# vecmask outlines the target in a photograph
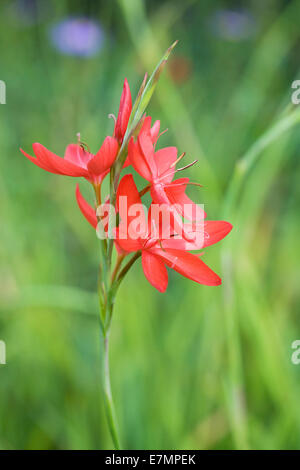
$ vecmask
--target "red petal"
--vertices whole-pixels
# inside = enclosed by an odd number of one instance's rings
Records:
[[[140,130],[140,134],[143,133],[150,133],[151,131],[151,120],[152,120],[151,116],[146,116],[143,123],[141,128]]]
[[[132,204],[141,204],[141,199],[133,178],[132,174],[128,174],[123,177],[120,182],[117,191],[117,204],[121,196],[126,196],[127,198],[127,205],[128,209]]]
[[[160,127],[160,121],[158,120],[156,120],[150,131],[153,144],[155,144],[157,141],[159,135]]]
[[[131,162],[129,157],[128,154],[124,163],[123,168],[125,168],[129,166],[130,164],[131,166]]]
[[[169,199],[172,204],[177,204],[179,212],[186,218],[189,220],[196,221],[200,224],[206,216],[206,214],[202,207],[193,202],[185,193],[186,188],[189,178],[182,178],[174,181],[172,183],[165,187],[165,191]]]
[[[130,161],[130,162],[136,171],[144,178],[148,181],[152,181],[152,175],[148,164],[143,153],[140,150],[138,144],[134,143],[133,138],[131,138],[128,148],[128,157]]]
[[[109,136],[105,138],[105,139],[101,147],[97,153],[90,161],[88,164],[88,168],[89,172],[96,176],[102,174],[110,168],[114,162],[116,158],[119,146],[117,140]]]
[[[216,243],[221,240],[231,231],[232,227],[230,223],[223,221],[205,221],[204,224],[185,224],[184,226],[186,231],[190,234],[194,234],[195,236],[193,241],[187,241],[182,238],[173,237],[167,240],[163,240],[163,248],[170,249],[168,248],[190,251],[195,250],[199,250]]]
[[[78,184],[76,187],[76,197],[78,205],[82,213],[86,219],[93,227],[93,228],[97,229],[98,221],[96,216],[96,212],[87,202],[80,193],[79,186]],[[116,240],[115,241],[115,245],[116,249],[119,254],[126,254],[126,253],[120,246]],[[106,229],[107,231],[107,226]]]
[[[154,204],[163,205],[164,210],[165,214],[168,211],[170,215],[169,221],[170,229],[169,231],[173,233],[174,230],[178,234],[182,235],[185,240],[189,241],[190,239],[189,234],[185,231],[184,224],[182,219],[182,215],[181,206],[173,204],[175,203],[169,199],[164,186],[159,183],[157,184],[152,184],[151,186],[150,193]],[[166,234],[166,229],[168,229],[168,226],[164,226],[162,229],[162,233]]]
[[[35,154],[40,163],[46,167],[50,168],[52,172],[69,176],[79,177],[82,176],[88,176],[88,172],[87,170],[72,163],[58,156],[50,151],[42,145],[38,143],[33,143],[33,149]]]
[[[167,147],[159,150],[155,152],[155,162],[157,166],[158,170],[158,176],[162,178],[161,180],[164,185],[171,182],[173,178],[175,170],[175,166],[171,167],[172,164],[176,161],[177,157],[177,147]]]
[[[79,188],[79,186],[77,183],[76,190],[76,198],[79,208],[83,215],[90,224],[96,229],[98,223],[96,215],[96,211],[89,205],[82,195]]]
[[[140,133],[141,134],[145,132],[150,134],[153,145],[156,144],[158,138],[160,127],[160,121],[158,120],[156,120],[151,129],[151,120],[152,120],[151,116],[147,116],[144,120]]]
[[[204,224],[204,230],[205,234],[204,239],[204,247],[206,247],[214,244],[218,242],[228,235],[228,233],[232,230],[233,226],[229,222],[223,221],[206,221]]]
[[[126,251],[135,251],[141,248],[143,243],[142,236],[146,233],[147,229],[146,219],[140,197],[132,175],[130,174],[124,176],[120,182],[117,191],[117,209],[119,212],[121,220],[117,231],[118,237],[125,239],[126,240],[120,240],[120,246]],[[134,222],[137,218],[137,213],[130,214],[130,208],[137,209],[140,216],[137,221],[141,221],[140,233],[134,231]],[[135,208],[131,208],[134,204]]]
[[[124,136],[127,128],[128,123],[132,108],[132,102],[130,90],[128,82],[126,78],[125,78],[123,87],[123,91],[121,96],[118,116],[116,122],[114,135],[119,142],[122,142]]]
[[[179,250],[170,250],[172,249],[165,250],[159,249],[155,249],[154,252],[162,258],[168,266],[176,271],[182,275],[200,284],[211,286],[221,285],[221,278],[213,271],[197,256],[190,253]]]
[[[24,150],[20,148],[20,150],[23,154],[24,155],[33,163],[40,168],[41,168],[46,171],[56,174],[62,174],[58,172],[56,171],[55,171],[50,167],[41,163],[36,157],[33,157],[25,152]]]
[[[118,254],[120,255],[124,254],[125,255],[128,253],[130,253],[122,249],[122,248],[119,244],[117,240],[114,240],[115,247]]]
[[[156,178],[158,175],[158,171],[156,162],[154,158],[154,148],[150,132],[144,132],[140,133],[138,138],[138,142],[140,149],[144,156],[144,158],[151,172],[152,178]]]
[[[160,204],[152,203],[149,208],[148,213],[148,234],[151,239],[161,240],[165,240],[169,241],[170,237],[172,236],[171,240],[173,241],[173,235],[175,231],[174,225],[178,228],[179,224],[181,230],[182,220],[178,213],[175,222],[173,214],[168,205],[164,204]],[[171,248],[176,248],[172,246]]]
[[[94,156],[90,153],[85,150],[81,145],[77,144],[69,144],[66,148],[65,152],[64,159],[80,167],[87,168],[87,164]]]
[[[128,237],[128,233],[127,230],[123,229],[124,228],[121,223],[120,226],[116,229],[115,234],[116,232],[116,239],[115,241],[123,251],[127,253],[134,252],[141,250],[143,246],[141,239],[132,239]]]
[[[168,273],[166,268],[162,260],[158,257],[148,251],[142,251],[142,263],[143,269],[145,276],[150,283],[154,287],[161,292],[165,292],[168,284]]]

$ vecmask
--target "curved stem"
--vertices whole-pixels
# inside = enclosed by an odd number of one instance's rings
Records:
[[[120,255],[118,255],[116,263],[111,277],[111,283],[112,285],[115,280],[117,275],[123,261],[126,255],[124,254]]]
[[[111,323],[113,306],[114,304],[117,291],[122,281],[129,270],[137,259],[141,256],[141,252],[137,252],[128,262],[121,271],[117,278],[111,285],[111,286],[108,293],[107,300],[107,305],[110,305],[110,307],[107,314],[105,318],[104,330],[109,331]]]
[[[106,331],[103,336],[102,341],[103,346],[102,361],[102,381],[103,387],[105,408],[110,431],[114,446],[116,450],[120,450],[121,446],[117,428],[117,424],[114,404],[111,389],[110,377],[109,360],[109,331]]]
[[[139,251],[140,252],[136,252],[124,267],[120,273],[116,282],[118,286],[128,271],[132,266],[137,259],[141,256],[141,252]]]

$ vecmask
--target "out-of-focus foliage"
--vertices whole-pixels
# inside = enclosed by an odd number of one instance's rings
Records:
[[[298,46],[300,5],[298,1],[253,0],[246,11],[233,1],[232,11],[225,10],[227,2],[153,1],[130,0],[89,2],[2,0],[0,8],[1,79],[7,83],[7,105],[0,105],[0,207],[1,213],[0,258],[0,339],[7,343],[7,365],[0,365],[0,447],[13,449],[112,448],[101,400],[99,364],[99,326],[95,291],[100,250],[94,233],[76,208],[74,180],[46,173],[29,163],[18,150],[21,145],[28,152],[32,142],[40,142],[60,155],[79,131],[95,152],[106,134],[112,133],[113,122],[106,117],[116,111],[125,75],[135,94],[146,70],[150,73],[161,54],[176,38],[180,40],[150,104],[149,113],[170,130],[161,139],[160,145],[176,144],[180,152],[187,151],[187,162],[199,158],[199,164],[188,170],[187,175],[205,186],[191,191],[191,195],[206,206],[210,219],[225,217],[234,224],[234,232],[218,246],[208,248],[203,258],[224,277],[222,288],[201,287],[171,272],[168,292],[162,296],[148,284],[138,263],[121,286],[115,309],[111,339],[112,382],[123,441],[127,448],[207,448],[211,449],[254,448],[300,448],[300,367],[291,363],[291,342],[299,338],[299,126],[296,122],[257,147],[253,146],[270,128],[298,109],[290,104],[291,82],[300,77]],[[250,165],[245,174],[237,163],[251,148]],[[85,195],[91,196],[86,182],[80,182]],[[59,46],[60,40],[68,42],[68,48]],[[86,17],[91,23],[76,20]],[[53,39],[59,29],[61,37]]]

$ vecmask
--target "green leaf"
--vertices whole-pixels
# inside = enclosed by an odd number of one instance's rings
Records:
[[[128,129],[129,133],[131,133],[138,123],[147,107],[153,94],[161,74],[172,51],[178,42],[177,39],[167,50],[163,56],[150,77],[141,94],[140,98],[134,106],[129,120]],[[125,138],[126,140],[126,133]],[[138,96],[139,99],[139,93]]]

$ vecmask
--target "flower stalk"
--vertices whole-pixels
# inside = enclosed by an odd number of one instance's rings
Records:
[[[68,144],[63,159],[38,143],[33,144],[34,157],[21,150],[31,162],[46,171],[59,175],[85,178],[93,186],[96,205],[96,210],[83,198],[77,184],[76,193],[77,203],[82,213],[91,226],[96,230],[100,243],[100,260],[98,284],[99,314],[101,333],[101,377],[105,408],[110,432],[115,449],[121,448],[110,379],[109,354],[109,341],[114,303],[119,286],[135,262],[140,258],[144,274],[149,283],[160,292],[165,292],[168,285],[168,267],[189,279],[203,285],[216,286],[221,284],[221,278],[200,259],[199,254],[189,253],[193,251],[198,251],[219,241],[229,233],[232,227],[230,223],[223,221],[204,221],[206,214],[201,206],[192,201],[185,192],[187,185],[192,184],[187,177],[174,179],[175,174],[191,167],[197,160],[176,169],[176,165],[181,161],[185,153],[179,155],[176,147],[167,147],[157,150],[156,145],[159,138],[165,132],[160,132],[160,120],[153,122],[151,116],[146,116],[145,112],[167,60],[177,40],[166,52],[148,80],[146,73],[133,107],[128,81],[124,80],[119,110],[112,136],[107,136],[96,154],[92,154],[89,147],[78,137],[78,144]],[[101,194],[103,180],[108,174],[110,178],[109,198]],[[134,172],[140,175],[146,184],[142,190],[138,190],[134,180]],[[150,202],[147,218],[141,198],[149,193]],[[123,169],[131,165],[131,173],[122,176]],[[109,203],[108,216],[106,221],[106,203]],[[167,222],[158,215],[167,215]],[[204,237],[196,236],[204,231]],[[126,200],[125,208],[121,203]],[[138,224],[135,219],[138,212]]]
[[[114,446],[116,450],[120,450],[121,448],[116,416],[114,403],[111,390],[110,374],[109,359],[109,340],[110,328],[106,329],[104,326],[100,340],[102,345],[102,351],[101,356],[102,362],[101,366],[102,384],[104,400],[105,409],[110,432]]]

